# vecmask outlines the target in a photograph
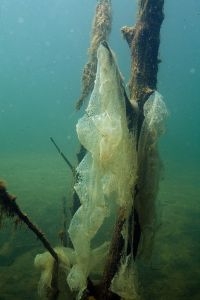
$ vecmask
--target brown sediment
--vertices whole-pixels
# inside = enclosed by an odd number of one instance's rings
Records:
[[[82,105],[85,100],[93,90],[96,73],[97,67],[97,50],[101,42],[108,39],[109,34],[111,30],[111,24],[112,20],[111,11],[111,0],[99,0],[97,4],[94,18],[92,28],[92,32],[91,37],[90,46],[88,50],[88,57],[89,55],[88,61],[85,66],[83,70],[82,79],[82,86],[81,95],[76,104],[76,109],[80,109]]]

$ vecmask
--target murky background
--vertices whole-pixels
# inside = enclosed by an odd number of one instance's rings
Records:
[[[72,188],[71,172],[50,141],[51,135],[72,163],[76,166],[76,154],[79,148],[74,125],[83,112],[75,112],[75,104],[80,92],[80,81],[82,69],[86,61],[92,19],[96,3],[94,0],[1,0],[0,5],[0,177],[6,180],[10,192],[17,195],[19,205],[44,231],[54,246],[59,244],[58,232],[62,227],[62,197],[71,198]],[[200,225],[199,221],[200,209],[200,157],[199,153],[200,139],[199,115],[200,109],[199,85],[200,79],[200,38],[200,0],[165,0],[165,18],[161,33],[160,57],[162,62],[158,76],[158,88],[164,97],[170,113],[165,136],[161,140],[161,152],[165,168],[164,177],[161,182],[158,198],[158,206],[160,218],[160,225],[157,235],[152,260],[141,268],[140,279],[143,287],[145,299],[184,299],[200,299],[199,283],[200,279]],[[0,300],[38,299],[37,284],[40,274],[34,269],[33,262],[36,254],[44,251],[39,241],[23,225],[16,232],[8,221],[0,231]],[[135,24],[136,0],[113,0],[113,25],[110,44],[116,53],[120,68],[127,82],[129,77],[130,55],[128,47],[120,33],[120,28],[125,25]]]

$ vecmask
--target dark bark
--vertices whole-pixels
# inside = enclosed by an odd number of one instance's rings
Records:
[[[140,109],[142,109],[144,103],[152,92],[156,89],[157,83],[157,79],[158,65],[160,61],[158,57],[158,53],[160,41],[160,30],[162,22],[164,18],[163,10],[164,0],[140,0],[139,6],[138,21],[134,27],[123,27],[122,32],[129,45],[131,49],[132,60],[131,71],[131,76],[129,85],[130,93],[130,97],[131,101],[136,101],[138,104]]]

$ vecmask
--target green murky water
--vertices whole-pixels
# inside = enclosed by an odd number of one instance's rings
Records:
[[[75,125],[82,112],[76,113],[74,108],[75,102],[79,95],[81,71],[86,59],[86,50],[88,46],[91,20],[96,1],[50,0],[12,0],[2,0],[0,4],[0,164],[0,177],[6,179],[10,192],[16,195],[21,208],[42,228],[54,246],[60,244],[58,233],[62,226],[62,197],[70,199],[72,188],[72,180],[70,171],[50,142],[49,137],[53,136],[71,161],[75,165],[78,146],[75,129]],[[167,125],[167,131],[161,142],[161,153],[165,167],[164,175],[160,185],[160,191],[158,197],[158,210],[160,221],[151,262],[140,264],[139,268],[140,280],[145,299],[165,300],[170,299],[200,299],[199,283],[200,277],[199,265],[200,255],[200,226],[199,222],[200,208],[200,160],[199,156],[200,136],[199,116],[200,106],[199,96],[200,68],[200,59],[199,55],[200,43],[198,38],[200,29],[200,4],[198,0],[180,1],[167,0],[165,6],[165,18],[161,33],[160,55],[162,59],[158,80],[159,90],[164,97],[170,113]],[[40,275],[33,265],[35,255],[43,250],[42,246],[23,225],[16,232],[7,221],[0,233],[0,300],[19,299],[37,299],[37,283]],[[121,69],[127,81],[129,74],[129,49],[120,35],[120,26],[134,23],[136,1],[124,0],[114,0],[113,5],[113,28],[110,43],[116,53]]]

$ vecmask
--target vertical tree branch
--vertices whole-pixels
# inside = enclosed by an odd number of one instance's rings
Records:
[[[112,16],[111,11],[111,0],[98,0],[97,3],[95,14],[92,27],[92,32],[91,37],[90,46],[88,50],[89,59],[84,68],[82,76],[82,88],[81,95],[76,104],[76,109],[80,109],[84,101],[89,95],[93,90],[96,73],[97,65],[97,50],[101,42],[108,39],[111,29]]]
[[[157,83],[157,79],[158,65],[160,61],[158,57],[158,52],[160,41],[160,29],[164,18],[163,9],[164,4],[164,0],[140,0],[139,4],[138,17],[137,24],[133,27],[128,27],[126,26],[122,28],[122,32],[129,45],[131,49],[132,63],[131,68],[131,76],[129,85],[130,93],[130,98],[132,102],[137,102],[141,110],[144,103],[151,93],[156,89]]]

